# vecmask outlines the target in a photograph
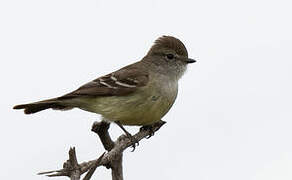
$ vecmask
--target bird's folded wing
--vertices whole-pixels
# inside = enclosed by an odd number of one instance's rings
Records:
[[[110,74],[103,76],[92,81],[82,86],[76,90],[70,93],[60,97],[57,99],[68,99],[78,97],[84,97],[89,96],[87,97],[98,96],[120,96],[127,95],[134,92],[140,87],[146,86],[149,80],[148,72],[144,72],[135,68],[131,68],[127,67],[129,68],[124,68]]]

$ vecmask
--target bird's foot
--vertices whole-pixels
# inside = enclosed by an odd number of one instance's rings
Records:
[[[149,135],[145,138],[148,139],[153,136],[155,132],[153,126],[151,125],[144,125],[146,126],[142,126],[140,129],[140,131],[149,131]]]
[[[133,136],[129,133],[127,131],[126,135],[127,139],[128,137],[131,143],[131,147],[134,148],[130,151],[133,152],[134,152],[136,147],[139,146],[139,141]]]
[[[145,138],[148,139],[153,136],[154,136],[155,130],[155,128],[159,127],[159,128],[164,124],[167,122],[161,120],[155,123],[150,125],[146,125],[141,127],[140,130],[149,131],[149,135]]]
[[[114,122],[121,128],[129,139],[132,145],[132,149],[133,148],[131,152],[135,152],[134,151],[136,147],[137,146],[139,145],[139,141],[127,131],[119,121]]]

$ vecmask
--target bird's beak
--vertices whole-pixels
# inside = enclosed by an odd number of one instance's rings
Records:
[[[195,63],[196,61],[196,60],[189,58],[184,61],[187,63]]]

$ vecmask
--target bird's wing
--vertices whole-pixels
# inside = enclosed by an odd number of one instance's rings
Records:
[[[128,66],[110,74],[100,77],[82,86],[76,90],[70,93],[60,97],[57,99],[68,99],[78,97],[84,97],[89,96],[87,97],[100,96],[120,96],[127,95],[134,92],[135,91],[140,87],[146,86],[149,80],[149,76],[147,72],[141,71],[134,67],[133,68]]]

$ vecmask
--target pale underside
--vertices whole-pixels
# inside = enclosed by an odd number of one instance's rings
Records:
[[[85,97],[81,98],[77,98],[74,100],[78,107],[84,110],[102,115],[106,120],[111,121],[118,121],[124,125],[149,125],[154,123],[160,120],[169,110],[173,104],[176,98],[177,94],[177,82],[173,81],[169,81],[169,80],[156,82],[156,81],[150,83],[146,86],[140,88],[134,93],[128,95],[122,96],[111,96],[91,98]]]

